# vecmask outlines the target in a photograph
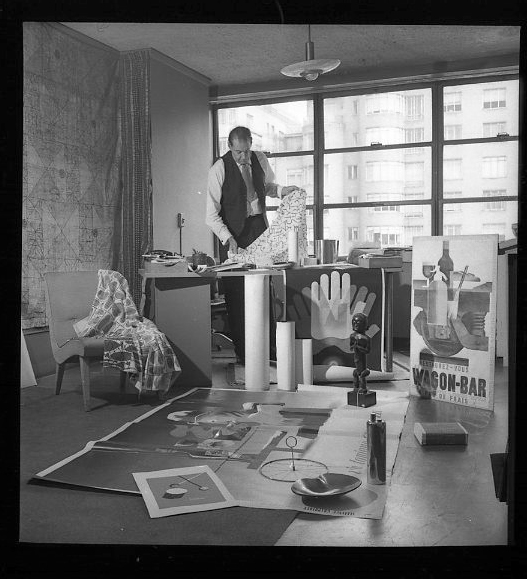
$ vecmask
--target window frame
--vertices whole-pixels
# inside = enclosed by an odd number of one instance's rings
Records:
[[[393,83],[379,81],[378,87],[367,83],[346,89],[333,89],[329,87],[317,92],[309,91],[289,96],[276,97],[266,95],[250,99],[236,98],[212,104],[211,109],[213,117],[213,157],[215,161],[219,157],[218,128],[218,115],[222,109],[273,104],[284,102],[305,101],[312,101],[313,113],[313,147],[296,151],[279,152],[266,154],[269,158],[313,155],[313,203],[305,206],[313,213],[314,240],[323,239],[324,224],[323,213],[325,209],[405,205],[431,205],[431,217],[430,230],[432,236],[443,235],[444,203],[481,203],[519,201],[519,195],[508,195],[504,197],[484,197],[443,198],[444,181],[443,176],[444,146],[511,141],[519,141],[519,135],[510,135],[453,139],[444,139],[445,115],[462,112],[462,96],[459,110],[445,111],[443,97],[445,89],[471,84],[498,83],[511,80],[519,80],[519,74],[515,72],[499,72],[495,74],[477,74],[465,77],[461,75],[442,80],[421,80],[409,82]],[[412,199],[397,201],[324,203],[324,159],[327,154],[367,151],[374,149],[406,149],[410,152],[417,147],[431,149],[431,196],[427,199]],[[349,146],[336,148],[326,148],[324,134],[324,99],[328,98],[357,96],[356,102],[359,107],[358,99],[362,96],[378,96],[384,93],[393,93],[418,89],[431,89],[431,111],[432,131],[431,140],[427,141],[384,145]],[[400,114],[405,116],[407,103],[403,102],[401,111],[392,111],[388,114]],[[384,112],[369,112],[366,100],[364,114],[373,117]],[[275,211],[277,207],[269,207],[268,211]],[[454,120],[449,120],[447,124],[455,124]]]

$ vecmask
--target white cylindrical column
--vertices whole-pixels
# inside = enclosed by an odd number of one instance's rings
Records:
[[[313,364],[312,343],[312,339],[297,339],[295,342],[295,381],[296,385],[301,384],[313,385]]]
[[[246,274],[244,278],[245,335],[245,390],[269,390],[270,381],[269,356],[269,276],[264,274]]]
[[[277,322],[276,327],[276,346],[277,368],[277,389],[280,390],[296,391],[295,372],[295,323],[291,321]]]
[[[288,232],[288,261],[293,262],[296,264],[298,263],[298,231],[295,229],[289,229]]]

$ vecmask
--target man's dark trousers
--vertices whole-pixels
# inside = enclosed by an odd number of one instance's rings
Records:
[[[237,357],[244,363],[245,359],[245,327],[244,304],[244,277],[221,277],[224,291],[226,307],[230,332],[230,336],[233,341]],[[246,219],[243,230],[235,239],[239,247],[244,249],[259,237],[267,228],[263,215],[260,214]],[[270,296],[270,355],[271,359],[276,359],[275,335],[276,328],[272,304],[272,290]],[[228,256],[228,245],[219,245],[220,262],[224,262]]]

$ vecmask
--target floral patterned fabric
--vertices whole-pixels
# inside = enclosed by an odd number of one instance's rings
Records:
[[[98,286],[90,314],[73,325],[78,337],[105,337],[103,365],[114,367],[131,374],[139,391],[150,390],[167,392],[173,381],[180,374],[181,369],[175,354],[164,334],[160,332],[152,321],[140,316],[132,299],[127,280],[117,271],[100,269]]]
[[[298,256],[300,260],[307,256],[307,234],[306,211],[306,191],[298,190],[283,198],[281,203],[277,210],[277,216],[269,228],[245,249],[239,249],[237,254],[230,260],[247,263],[256,263],[269,259],[274,263],[284,262],[288,261],[288,231],[296,228],[298,237]]]

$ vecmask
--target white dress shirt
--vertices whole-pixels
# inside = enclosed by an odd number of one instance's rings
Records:
[[[205,221],[207,225],[220,240],[224,246],[232,234],[221,218],[220,213],[221,207],[222,187],[225,177],[225,169],[223,159],[219,158],[214,164],[209,171],[208,177],[207,194],[206,217]],[[277,198],[281,198],[282,186],[278,185],[274,183],[275,175],[264,153],[260,151],[253,151],[256,155],[258,161],[264,173],[265,192],[266,196]],[[262,212],[258,199],[255,199],[251,205],[251,214],[255,215]],[[238,168],[242,169],[239,163]]]

